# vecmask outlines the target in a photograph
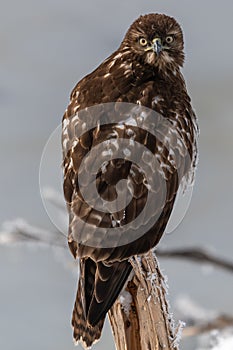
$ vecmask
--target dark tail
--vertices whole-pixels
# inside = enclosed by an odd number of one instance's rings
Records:
[[[102,329],[104,323],[104,319],[100,320],[98,324],[97,325],[93,327],[89,325],[86,319],[81,296],[81,290],[80,281],[79,284],[75,303],[72,317],[73,335],[75,343],[79,342],[86,348],[90,348],[92,344],[99,339],[101,335]]]
[[[130,273],[132,268],[128,261],[118,262],[108,265],[103,262],[96,263],[89,258],[80,260],[80,275],[77,294],[72,319],[72,325],[74,329],[73,334],[75,342],[81,342],[85,347],[89,347],[100,338],[106,314],[116,300]]]

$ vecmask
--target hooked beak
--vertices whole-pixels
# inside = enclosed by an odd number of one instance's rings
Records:
[[[162,43],[160,38],[155,38],[153,41],[153,43],[152,48],[154,52],[158,55],[159,55],[162,50]]]
[[[159,55],[163,48],[162,45],[161,39],[159,38],[155,38],[154,40],[153,38],[152,45],[146,48],[145,51],[153,51],[157,54],[155,55]]]

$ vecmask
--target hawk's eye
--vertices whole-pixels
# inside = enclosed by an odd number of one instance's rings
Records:
[[[167,36],[166,39],[166,41],[168,44],[172,43],[174,39],[173,36]]]
[[[147,44],[147,40],[144,38],[140,38],[139,42],[141,46],[146,46]]]

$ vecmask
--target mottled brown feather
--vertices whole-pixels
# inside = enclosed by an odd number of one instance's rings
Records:
[[[149,14],[138,18],[130,27],[118,50],[109,57],[96,69],[85,77],[76,85],[71,94],[70,102],[63,119],[63,155],[64,177],[64,193],[70,218],[69,233],[68,237],[70,250],[75,258],[80,257],[80,276],[78,290],[72,320],[75,341],[81,341],[88,347],[100,337],[105,315],[116,299],[120,292],[131,271],[131,267],[127,260],[132,255],[145,253],[156,245],[163,234],[172,211],[177,192],[180,185],[180,179],[178,175],[178,167],[182,177],[186,177],[196,165],[196,140],[198,132],[197,123],[180,69],[184,62],[183,41],[183,35],[179,24],[172,18],[165,15],[155,14]],[[158,156],[160,166],[166,180],[166,198],[165,205],[155,224],[141,237],[127,244],[121,245],[121,241],[113,242],[112,248],[96,247],[87,246],[76,240],[75,223],[77,217],[81,217],[84,222],[92,222],[93,226],[109,228],[113,228],[113,221],[123,225],[135,219],[142,210],[147,200],[148,190],[146,186],[144,177],[137,165],[128,160],[116,159],[107,163],[105,172],[100,170],[96,177],[96,184],[99,194],[106,200],[112,200],[116,198],[116,184],[122,179],[128,179],[129,183],[133,190],[133,198],[125,210],[120,210],[111,216],[103,212],[99,212],[92,208],[85,202],[78,184],[78,179],[82,160],[94,146],[113,138],[117,140],[121,138],[130,139],[130,133],[134,133],[134,140],[146,146],[153,154]],[[180,136],[185,150],[184,154],[174,145],[174,150],[178,163],[175,168],[169,159],[169,145],[164,145],[148,131],[140,130],[132,126],[121,128],[111,122],[111,112],[107,118],[107,125],[95,128],[84,133],[75,144],[75,128],[79,127],[93,117],[91,110],[87,110],[83,120],[80,111],[95,105],[99,105],[95,112],[95,116],[101,117],[103,113],[103,103],[124,102],[136,104],[147,107],[160,114],[170,123]],[[164,49],[158,56],[150,56],[141,49],[138,43],[140,36],[146,37],[148,41],[158,36],[164,41],[167,35],[174,35],[174,42],[168,49]],[[163,189],[158,178],[157,192],[158,198],[163,195]],[[91,160],[93,167],[100,154]],[[171,135],[170,145],[176,142]],[[77,115],[78,119],[76,124],[72,118]],[[160,209],[155,205],[155,212]]]

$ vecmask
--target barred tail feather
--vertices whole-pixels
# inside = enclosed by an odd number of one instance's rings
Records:
[[[86,319],[82,301],[81,292],[81,290],[80,281],[79,284],[75,303],[72,317],[73,335],[75,345],[81,344],[84,348],[89,349],[93,344],[94,343],[98,341],[101,335],[105,317],[102,319],[94,326],[89,325]]]
[[[110,264],[102,261],[96,262],[89,258],[82,258],[80,261],[80,274],[77,294],[72,318],[73,334],[75,343],[80,342],[84,348],[90,348],[94,342],[98,341],[101,335],[102,330],[105,318],[108,311],[110,309],[117,298],[127,280],[132,268],[131,264],[127,260]]]

